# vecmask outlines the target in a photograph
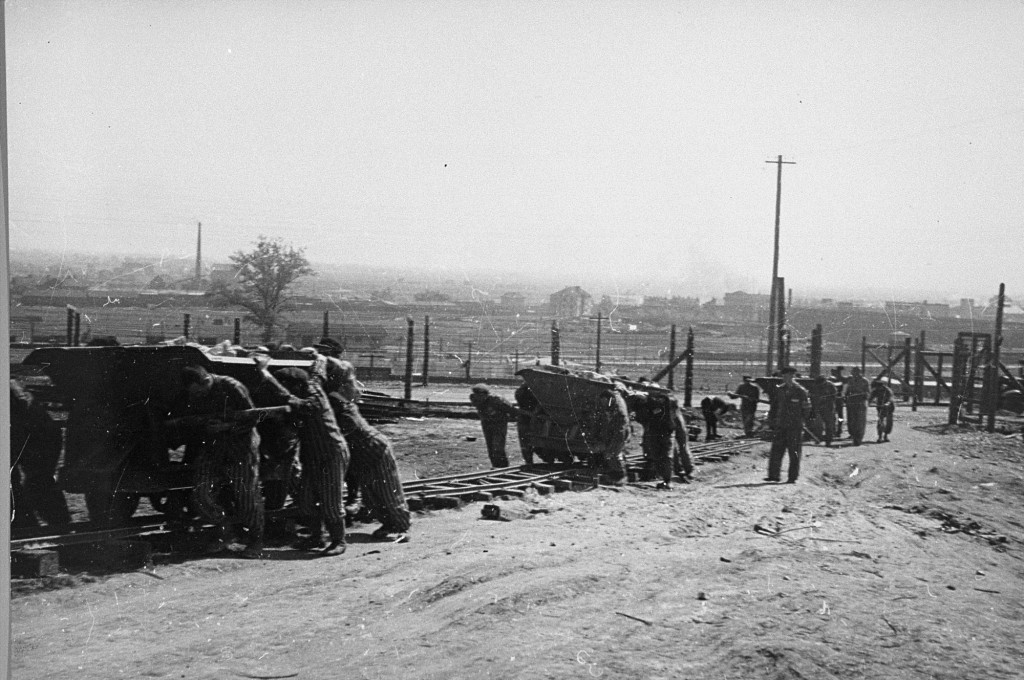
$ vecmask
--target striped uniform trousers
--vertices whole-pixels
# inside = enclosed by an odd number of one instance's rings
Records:
[[[394,455],[389,440],[371,427],[372,433],[360,429],[346,436],[351,449],[352,462],[361,483],[363,502],[377,520],[387,529],[395,533],[403,533],[408,531],[411,523],[410,512],[405,498]]]
[[[329,402],[319,382],[310,381],[308,385],[311,396],[305,399],[307,411],[302,417],[299,429],[300,447],[299,454],[302,467],[301,491],[299,500],[300,510],[310,518],[324,521],[333,540],[343,540],[345,535],[344,512],[344,479],[350,459],[350,452],[338,426]]]
[[[228,518],[217,497],[220,486],[226,481],[230,485],[235,506],[235,517],[248,528],[251,543],[262,540],[264,528],[264,507],[258,481],[259,456],[258,452],[259,436],[252,427],[242,426],[242,430],[201,436],[196,444],[193,501],[200,516],[211,523],[223,526]],[[188,415],[223,417],[234,411],[252,408],[253,404],[248,391],[239,381],[227,376],[213,375],[213,383],[208,394],[188,403]]]
[[[200,451],[195,462],[195,485],[193,496],[197,511],[206,521],[222,526],[226,520],[226,514],[217,497],[219,489],[224,481],[231,487],[236,517],[248,530],[250,543],[262,540],[264,524],[264,508],[258,482],[258,435],[251,429],[247,434],[214,441]]]

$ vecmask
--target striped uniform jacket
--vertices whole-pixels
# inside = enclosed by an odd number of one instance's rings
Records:
[[[260,437],[260,479],[264,481],[283,481],[289,479],[298,456],[299,445],[296,418],[290,416],[281,418],[268,418],[260,420],[257,424],[257,431]],[[257,407],[268,407],[289,405],[295,397],[269,373],[262,376],[251,392],[252,399]]]
[[[193,497],[200,515],[206,520],[216,524],[224,524],[226,513],[217,500],[217,493],[220,483],[226,479],[232,490],[238,518],[250,531],[250,540],[259,540],[263,533],[263,502],[258,486],[258,453],[259,437],[251,424],[240,424],[230,431],[210,434],[200,427],[186,435],[189,448],[194,451],[195,483]],[[211,374],[213,383],[208,393],[201,397],[188,399],[184,415],[217,418],[226,418],[231,412],[254,408],[248,390],[240,382],[228,376]]]
[[[317,380],[306,381],[307,394],[297,394],[304,401],[299,429],[300,449],[299,453],[302,469],[302,491],[300,495],[300,508],[305,515],[322,518],[334,537],[334,532],[344,531],[344,479],[350,459],[350,452],[336,421],[326,394]]]
[[[364,503],[376,519],[393,532],[403,533],[409,530],[411,521],[409,509],[404,494],[391,444],[385,436],[366,422],[355,404],[332,391],[328,396],[339,426],[351,450],[351,463],[361,487]]]

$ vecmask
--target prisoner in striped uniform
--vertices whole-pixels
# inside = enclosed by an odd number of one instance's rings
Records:
[[[324,555],[338,555],[345,551],[345,523],[343,502],[345,473],[350,461],[350,453],[336,421],[326,394],[316,378],[312,378],[300,368],[285,368],[275,373],[275,377],[294,395],[301,400],[299,428],[300,449],[299,453],[302,470],[302,488],[299,501],[300,509],[311,521],[312,534],[308,540],[298,546],[307,549],[318,549],[324,546],[322,531],[325,523],[331,541],[323,551]]]
[[[259,477],[262,486],[268,533],[284,535],[284,520],[270,513],[283,509],[290,490],[297,500],[299,487],[298,474],[298,456],[299,450],[298,417],[294,412],[290,415],[269,417],[259,419],[256,426],[260,439],[259,452],[260,456]],[[256,407],[272,407],[290,405],[296,408],[302,403],[273,377],[266,368],[269,358],[260,356],[256,361],[260,368],[256,381],[252,384],[251,397]]]
[[[336,392],[328,394],[337,422],[351,450],[351,467],[356,470],[356,478],[360,481],[363,503],[382,526],[373,532],[374,538],[383,539],[392,534],[397,534],[396,541],[407,542],[410,525],[410,513],[404,494],[392,448],[389,440],[362,417],[355,403],[346,399]]]
[[[216,497],[223,482],[227,481],[233,495],[235,515],[245,527],[248,535],[243,556],[261,557],[264,525],[264,508],[258,485],[258,450],[259,438],[251,422],[232,421],[231,416],[235,412],[253,408],[253,403],[246,387],[232,377],[210,374],[203,366],[189,366],[182,369],[182,383],[187,393],[184,415],[198,417],[184,422],[182,429],[195,465],[193,498],[199,515],[219,528],[219,535],[213,550],[223,550],[232,522]]]

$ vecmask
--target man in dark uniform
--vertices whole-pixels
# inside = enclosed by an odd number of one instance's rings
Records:
[[[182,384],[186,391],[184,412],[187,417],[178,428],[185,430],[184,437],[192,450],[195,469],[193,497],[199,515],[217,527],[219,535],[211,550],[223,550],[231,533],[231,520],[219,502],[218,495],[222,483],[226,480],[232,492],[235,514],[247,530],[246,546],[242,553],[244,557],[262,557],[264,522],[263,500],[258,487],[259,439],[252,421],[231,421],[231,413],[255,408],[247,388],[234,378],[210,373],[199,365],[182,368]]]
[[[733,406],[719,397],[705,397],[701,402],[701,409],[706,428],[706,434],[705,441],[710,441],[714,439],[720,438],[717,432],[717,426],[718,418],[728,412]]]
[[[682,483],[688,483],[692,480],[693,472],[692,460],[690,456],[686,423],[676,399],[670,395],[654,393],[636,393],[629,396],[626,401],[636,420],[644,428],[641,444],[646,463],[662,480],[657,487],[661,489],[670,489],[673,473],[677,473]]]
[[[889,441],[888,435],[891,433],[893,425],[893,417],[895,409],[894,395],[892,389],[881,379],[873,381],[868,403],[876,405],[877,413],[877,427],[878,442]]]
[[[837,388],[837,394],[835,406],[836,422],[835,435],[835,439],[842,438],[843,423],[845,422],[845,399],[843,392],[845,385],[849,378],[844,375],[845,370],[845,366],[838,366],[832,370],[832,379]]]
[[[478,411],[490,461],[494,468],[508,467],[509,463],[505,449],[507,434],[507,429],[510,416],[519,416],[521,411],[508,401],[496,395],[491,394],[488,386],[482,383],[471,387],[470,401]]]
[[[728,393],[728,396],[733,399],[741,399],[740,409],[745,436],[749,436],[753,435],[756,414],[760,397],[760,389],[749,374],[742,377],[743,382],[736,388],[735,392]]]
[[[799,478],[804,422],[810,410],[808,393],[804,388],[795,382],[796,369],[792,367],[784,367],[781,372],[784,382],[776,388],[771,397],[768,420],[774,433],[769,458],[768,475],[765,481],[777,482],[781,481],[781,467],[783,454],[788,452],[789,461],[787,483],[795,483]]]
[[[852,375],[847,381],[843,389],[848,421],[848,430],[855,446],[859,446],[862,443],[866,427],[867,402],[870,394],[870,383],[862,376],[860,367],[852,367]]]
[[[67,527],[71,519],[66,501],[55,480],[55,474],[61,453],[63,440],[61,428],[46,409],[16,380],[10,379],[10,407],[11,447],[10,451],[12,504],[13,515],[12,524],[16,528],[38,526],[37,514],[51,527]]]
[[[825,441],[827,447],[833,442],[835,423],[835,408],[837,393],[836,387],[824,375],[819,375],[815,379],[809,391],[812,411],[812,425],[814,436]]]
[[[531,442],[531,429],[533,422],[533,415],[540,406],[539,402],[526,383],[524,383],[515,390],[514,397],[519,411],[516,422],[518,438],[524,463],[528,468],[534,464],[534,448]]]

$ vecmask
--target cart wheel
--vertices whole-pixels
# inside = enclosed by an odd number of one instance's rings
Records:
[[[194,515],[192,510],[189,505],[189,496],[188,492],[174,490],[161,495],[152,495],[148,497],[153,508],[158,512],[174,519],[186,519]]]
[[[542,449],[536,449],[536,454],[544,463],[549,464],[553,464],[557,457],[557,453],[550,450]]]
[[[85,493],[85,500],[90,520],[100,526],[110,528],[124,525],[134,514],[138,506],[140,498],[137,494],[130,494],[106,491],[95,491]]]

